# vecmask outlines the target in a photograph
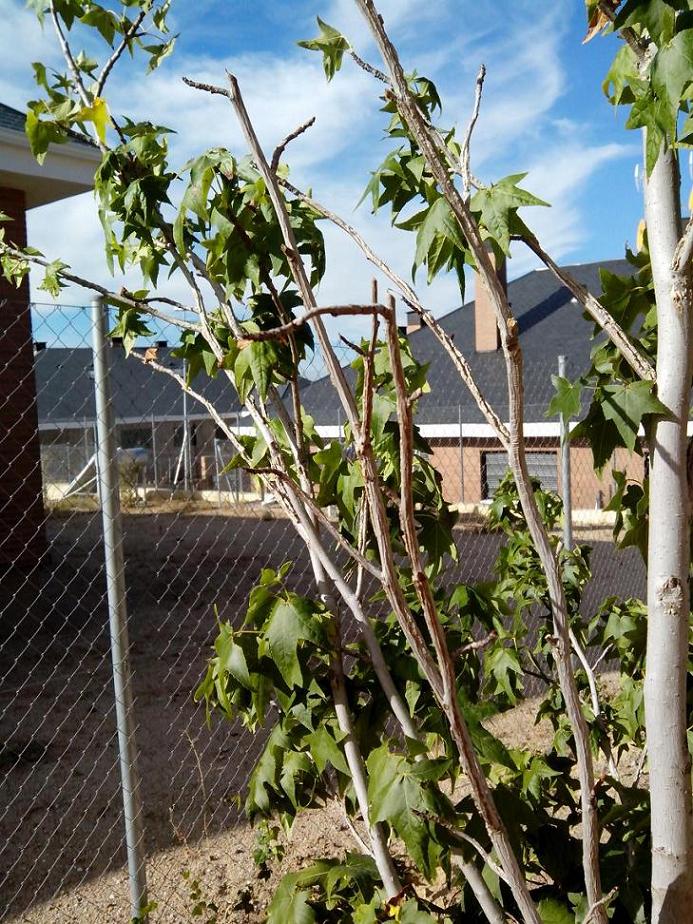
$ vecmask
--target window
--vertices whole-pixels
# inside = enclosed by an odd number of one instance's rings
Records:
[[[527,458],[528,469],[530,475],[539,479],[544,489],[554,491],[558,490],[557,469],[557,455],[556,451],[544,452],[537,452],[527,451]],[[503,451],[490,451],[482,453],[482,497],[487,500],[491,498],[501,480],[508,469],[507,454]]]
[[[120,447],[124,449],[129,449],[142,447],[147,448],[151,446],[152,436],[151,427],[127,427],[121,426],[119,429]]]

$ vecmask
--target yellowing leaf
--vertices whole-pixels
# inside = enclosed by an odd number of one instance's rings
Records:
[[[644,219],[641,219],[638,224],[636,238],[636,251],[640,253],[643,249],[645,244],[646,226]],[[690,209],[690,202],[689,207]]]
[[[78,113],[76,117],[77,121],[93,123],[98,137],[101,143],[105,143],[106,139],[106,130],[110,116],[106,100],[100,97],[96,97],[91,106],[82,108]]]
[[[597,8],[594,12],[590,20],[587,34],[583,40],[583,45],[589,42],[604,29],[610,24],[610,19],[603,11]]]

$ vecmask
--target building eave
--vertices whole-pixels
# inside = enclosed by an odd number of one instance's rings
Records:
[[[32,155],[25,133],[0,127],[0,185],[25,192],[27,210],[86,192],[93,188],[94,174],[101,159],[101,154],[98,148],[76,141],[69,141],[60,145],[53,144],[41,166]]]

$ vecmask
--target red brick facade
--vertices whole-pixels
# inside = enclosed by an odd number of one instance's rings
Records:
[[[478,503],[485,498],[483,464],[484,453],[501,449],[497,441],[490,439],[466,440],[461,452],[458,439],[429,439],[432,449],[431,463],[442,474],[444,495],[448,502],[458,504],[463,499],[464,503]],[[579,444],[571,446],[571,481],[573,510],[588,510],[603,506],[610,500],[614,489],[614,481],[611,473],[613,469],[625,471],[629,479],[642,481],[644,474],[644,457],[623,449],[617,449],[612,460],[600,476],[594,470],[591,449],[587,446]],[[559,444],[558,439],[544,438],[527,438],[527,452],[556,453],[556,470],[558,491],[562,491],[560,462],[558,456]]]
[[[34,372],[28,280],[18,290],[0,276],[0,569],[14,562],[23,566],[34,564],[45,553],[44,518]],[[26,246],[25,194],[18,190],[0,187],[0,210],[11,217],[12,221],[5,226],[8,240],[20,246]]]

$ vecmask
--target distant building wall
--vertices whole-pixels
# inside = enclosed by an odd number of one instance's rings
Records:
[[[34,371],[34,363],[28,281],[26,277],[18,289],[0,277],[0,428],[0,566],[11,564],[30,566],[38,561],[46,551]],[[13,219],[5,226],[8,240],[20,247],[26,246],[25,196],[22,191],[0,186],[0,210]]]
[[[461,453],[458,438],[428,440],[432,448],[431,462],[442,476],[444,497],[450,503],[478,503],[488,498],[484,463],[488,453],[497,453],[501,448],[497,440],[466,440]],[[641,456],[623,449],[617,449],[611,462],[600,476],[595,472],[591,450],[588,446],[574,445],[571,449],[571,479],[573,509],[593,509],[599,505],[605,506],[612,496],[615,487],[612,473],[613,469],[625,471],[628,478],[642,482],[644,471],[644,461]],[[532,469],[532,461],[551,455],[555,455],[555,481],[558,491],[562,492],[560,459],[558,454],[559,444],[557,438],[527,439],[528,460]]]

